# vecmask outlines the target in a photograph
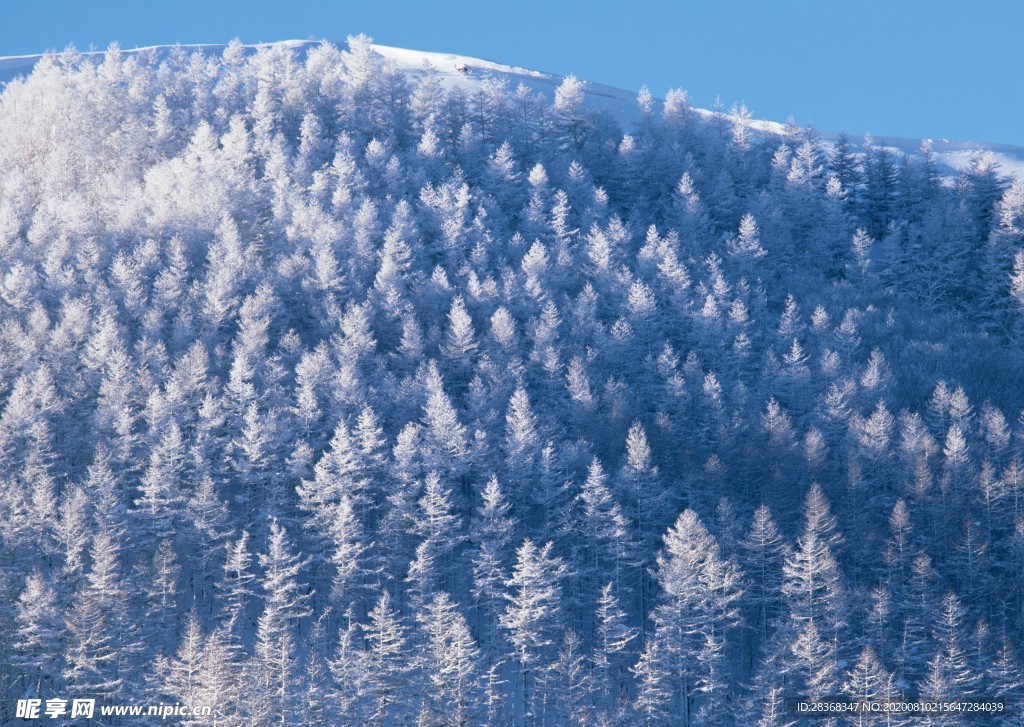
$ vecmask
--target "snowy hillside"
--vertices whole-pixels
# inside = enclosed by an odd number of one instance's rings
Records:
[[[488,78],[506,81],[512,89],[521,84],[550,98],[564,78],[559,76],[455,54],[420,51],[375,45],[374,49],[412,79],[421,78],[427,64],[435,70],[445,86],[473,93]],[[977,153],[989,153],[1005,173],[1024,180],[1024,148],[989,142],[929,139],[937,162],[947,173],[952,174],[968,169]],[[588,104],[606,109],[627,129],[638,119],[637,94],[584,79],[586,83],[585,93]],[[0,57],[0,84],[29,73],[41,55]],[[874,137],[875,143],[903,154],[917,155],[923,140],[883,136]],[[785,125],[779,122],[751,119],[748,126],[759,133],[785,135]],[[273,44],[292,49],[301,54],[318,45],[318,41],[281,41]],[[219,55],[225,48],[221,45],[187,45],[178,47],[190,52],[197,51],[213,56]],[[158,46],[124,51],[124,53],[162,56],[167,54],[173,46]],[[818,132],[825,143],[834,141],[838,133],[825,130]],[[862,139],[851,138],[854,150],[862,152]],[[711,116],[713,111],[696,109],[702,115]],[[252,45],[245,47],[252,52],[262,46]],[[102,52],[82,54],[102,57]],[[466,69],[465,73],[455,70],[460,66]],[[679,81],[685,86],[685,77]]]
[[[92,699],[101,725],[170,723],[108,714],[118,704],[182,707],[184,725],[596,727],[861,724],[860,720],[819,721],[795,709],[799,702],[904,704],[916,712],[969,701],[993,724],[1020,724],[1024,700],[1024,180],[1006,176],[1017,150],[1000,149],[1003,166],[951,143],[903,156],[916,142],[862,141],[695,109],[678,90],[663,100],[473,59],[377,47],[361,35],[346,43],[211,46],[4,59],[0,112],[0,676],[0,725]]]

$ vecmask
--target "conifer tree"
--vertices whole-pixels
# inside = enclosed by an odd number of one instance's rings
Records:
[[[18,688],[20,692],[44,699],[61,693],[63,679],[61,658],[67,638],[61,611],[61,603],[53,586],[42,572],[34,571],[26,580],[25,587],[18,599],[15,612],[16,630],[13,638],[11,660],[20,673]]]
[[[265,573],[262,580],[263,608],[257,623],[254,670],[253,676],[257,703],[254,710],[255,714],[266,715],[274,722],[284,724],[299,718],[298,702],[300,682],[296,648],[296,627],[298,620],[310,614],[307,605],[310,594],[304,592],[298,576],[307,562],[296,555],[284,529],[275,519],[270,523],[267,553],[259,553],[259,561]]]
[[[362,628],[366,644],[366,659],[369,669],[366,677],[371,709],[369,722],[373,724],[383,724],[393,719],[411,718],[416,712],[416,706],[412,699],[413,694],[410,688],[414,665],[409,658],[406,628],[393,608],[388,592],[384,591],[376,605],[369,613],[369,620]]]
[[[637,630],[628,625],[627,615],[621,608],[614,592],[613,583],[609,581],[602,589],[597,604],[596,617],[597,623],[594,653],[594,665],[599,677],[598,688],[610,720],[620,717],[626,694],[626,665],[630,662],[629,656],[634,649],[633,645],[638,635]]]
[[[869,647],[865,647],[862,651],[855,664],[848,674],[842,686],[842,690],[850,699],[865,703],[876,702],[897,702],[899,695],[891,674],[885,670],[876,653]],[[866,716],[859,721],[868,724],[871,716]]]
[[[845,591],[834,549],[842,541],[824,494],[819,485],[813,484],[807,496],[804,508],[804,529],[795,546],[784,562],[782,592],[787,599],[790,620],[798,627],[813,621],[828,640],[838,638],[838,631],[846,623],[845,606]]]
[[[446,592],[441,591],[437,594],[420,615],[421,626],[427,637],[427,650],[420,667],[433,687],[428,701],[434,719],[453,725],[471,725],[479,713],[481,677],[479,662],[480,652],[465,619]]]
[[[202,663],[204,656],[204,640],[197,614],[193,611],[188,615],[178,648],[173,659],[169,663],[161,689],[163,693],[183,704],[200,704],[201,678]]]
[[[514,521],[510,516],[510,507],[495,476],[491,476],[482,493],[482,504],[478,507],[473,526],[470,530],[471,546],[474,550],[473,559],[473,579],[472,592],[479,610],[479,630],[485,635],[484,642],[489,645],[495,635],[499,616],[505,605],[505,585],[509,572]],[[485,649],[489,662],[493,657],[489,649]]]
[[[542,723],[544,719],[545,674],[554,662],[551,652],[558,636],[561,617],[561,581],[568,572],[561,558],[552,555],[552,542],[538,548],[531,540],[525,540],[516,552],[516,563],[508,584],[507,606],[500,619],[500,624],[506,631],[518,663],[517,692],[527,723]]]
[[[90,549],[91,568],[86,575],[84,587],[76,595],[66,618],[69,648],[66,654],[64,678],[73,693],[112,698],[128,693],[135,677],[131,671],[139,647],[130,613],[126,612],[127,590],[123,581],[120,548],[106,533],[100,532],[94,536]]]
[[[661,594],[653,615],[655,626],[654,640],[661,642],[663,668],[667,668],[673,686],[668,709],[689,724],[697,717],[698,710],[695,706],[699,694],[704,701],[699,706],[700,714],[710,714],[719,709],[725,696],[720,679],[726,655],[726,639],[729,632],[739,622],[738,601],[743,592],[737,563],[722,557],[717,543],[692,510],[685,510],[665,536],[665,547],[657,556],[657,578]]]
[[[943,599],[939,618],[934,627],[934,638],[938,648],[928,665],[928,672],[918,688],[922,698],[930,700],[959,699],[968,698],[975,693],[980,675],[971,672],[968,653],[963,643],[962,625],[964,610],[956,596],[950,592]]]
[[[746,596],[747,600],[757,610],[753,625],[762,644],[767,641],[770,629],[776,628],[782,608],[783,563],[789,552],[767,506],[761,505],[755,512],[750,528],[741,544],[744,571],[750,584]]]

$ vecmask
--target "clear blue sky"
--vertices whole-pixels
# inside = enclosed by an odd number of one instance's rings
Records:
[[[172,43],[223,43],[236,36],[247,42],[305,38],[340,40],[363,31],[382,44],[464,54],[637,90],[645,82],[659,98],[673,85],[688,90],[695,105],[710,106],[718,95],[727,106],[742,99],[758,118],[784,121],[792,115],[798,123],[859,134],[966,139],[1024,145],[1024,3],[1019,0],[780,0],[680,0],[620,2],[490,1],[285,0],[125,2],[4,0],[0,5],[0,55],[28,54],[72,45],[102,49],[115,39],[124,47]]]

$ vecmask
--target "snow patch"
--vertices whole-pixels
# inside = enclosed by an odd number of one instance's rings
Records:
[[[470,93],[478,91],[487,78],[504,79],[513,90],[520,84],[551,99],[565,77],[557,75],[458,54],[422,51],[374,44],[374,49],[411,79],[421,78],[431,69],[446,88],[459,88]],[[1004,173],[1024,181],[1024,148],[1000,143],[939,139],[929,139],[936,161],[945,173],[952,175],[968,169],[978,154],[989,153]],[[586,106],[602,108],[627,129],[638,119],[637,93],[593,82],[586,82],[584,91]],[[43,55],[31,55],[0,57],[0,86],[30,73]],[[222,44],[198,44],[175,46],[153,46],[121,51],[125,54],[145,53],[168,54],[175,48],[219,56],[227,46]],[[874,137],[874,143],[904,155],[918,155],[922,140],[887,136]],[[746,123],[751,130],[763,135],[786,136],[786,125],[773,121],[750,119]],[[271,45],[288,47],[300,53],[307,52],[322,41],[285,40],[272,43],[244,45],[249,52]],[[819,131],[820,138],[828,145],[834,143],[839,133]],[[863,152],[863,140],[850,135],[850,143],[854,152]],[[693,109],[701,116],[709,118],[719,112],[702,109]],[[104,51],[81,53],[83,57],[102,58]],[[731,122],[736,117],[725,114]]]

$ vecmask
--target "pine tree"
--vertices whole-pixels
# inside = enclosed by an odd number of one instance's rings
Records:
[[[533,411],[529,397],[524,387],[518,387],[510,398],[505,420],[505,432],[504,445],[506,473],[503,477],[520,508],[525,507],[529,484],[539,470],[541,442],[538,419]]]
[[[756,510],[749,530],[742,542],[742,561],[744,570],[751,585],[747,592],[747,598],[756,610],[756,617],[752,620],[761,644],[766,643],[771,629],[777,624],[782,608],[783,563],[786,558],[791,556],[767,506],[761,505]]]
[[[331,695],[335,713],[364,724],[368,722],[371,708],[370,703],[371,696],[370,681],[372,675],[369,654],[357,644],[359,624],[349,619],[340,631],[335,656],[329,664],[335,687]]]
[[[355,513],[370,514],[374,512],[374,499],[370,480],[366,475],[358,442],[345,422],[341,420],[335,430],[329,449],[316,464],[313,478],[297,485],[300,507],[310,514],[304,525],[311,532],[313,541],[319,545],[323,552],[332,554],[318,556],[314,564],[314,572],[318,580],[325,588],[327,583],[325,567],[339,551],[351,552],[354,556],[362,555],[351,548],[364,548],[362,529],[363,517]],[[355,564],[343,563],[342,568],[352,568]],[[345,581],[350,579],[339,573],[338,577]]]
[[[121,541],[127,528],[127,509],[124,502],[121,481],[113,472],[111,462],[112,458],[107,447],[100,443],[94,452],[92,461],[87,470],[85,483],[83,487],[93,505],[92,512],[93,519],[98,529],[109,534],[113,539]]]
[[[577,499],[583,521],[581,530],[585,540],[583,547],[585,555],[579,560],[580,574],[586,591],[596,593],[598,580],[602,574],[610,574],[619,593],[626,591],[629,586],[625,579],[627,568],[631,565],[632,545],[630,541],[631,524],[623,514],[608,485],[608,478],[599,460],[595,458],[591,463]]]
[[[667,509],[674,504],[671,493],[662,483],[658,467],[654,464],[652,451],[644,428],[638,421],[631,425],[627,435],[625,459],[615,484],[624,505],[632,515],[641,542],[647,546],[652,545],[667,525],[665,514]]]
[[[544,696],[542,687],[546,670],[554,663],[552,652],[559,629],[561,618],[561,581],[568,572],[562,560],[552,554],[553,546],[550,542],[539,549],[531,540],[525,540],[516,553],[517,560],[508,584],[507,606],[500,619],[501,626],[505,629],[519,666],[517,692],[527,724],[542,723],[546,717],[543,712]]]
[[[825,496],[819,485],[813,484],[804,505],[804,529],[795,547],[786,557],[783,567],[782,594],[786,597],[790,620],[799,628],[809,621],[819,624],[823,637],[829,640],[837,639],[840,628],[846,623],[845,608],[845,592],[839,567],[833,549],[842,541]]]
[[[846,133],[842,131],[836,140],[830,162],[830,167],[845,191],[851,195],[856,191],[860,182],[860,171],[857,156],[853,153],[852,146]]]
[[[255,593],[253,586],[255,575],[252,570],[252,557],[249,547],[249,534],[244,530],[237,541],[227,543],[222,578],[216,584],[221,600],[221,608],[225,614],[227,622],[226,626],[228,634],[239,635],[245,632],[251,625],[248,614],[250,601]]]
[[[646,725],[665,724],[678,717],[679,713],[673,711],[675,686],[672,678],[673,672],[667,656],[663,651],[668,646],[663,639],[653,638],[647,641],[638,661],[633,670],[638,683],[637,694],[633,704],[633,709],[638,721]]]
[[[930,558],[926,555],[919,555],[914,560],[909,592],[907,613],[904,618],[900,643],[895,659],[898,669],[898,676],[904,683],[911,683],[923,678],[928,662],[928,653],[931,649],[931,628],[939,616],[939,601],[933,566]]]
[[[203,704],[200,700],[202,662],[204,658],[204,640],[197,614],[193,611],[187,617],[184,630],[174,659],[169,663],[166,676],[161,687],[163,693],[178,702],[190,705]]]
[[[446,553],[455,547],[458,542],[461,518],[453,513],[454,507],[451,501],[451,492],[441,481],[436,473],[429,472],[424,482],[423,493],[419,502],[423,518],[421,529],[422,533],[427,540],[435,544],[439,552]]]
[[[52,468],[54,457],[50,442],[51,436],[49,426],[42,420],[32,424],[29,433],[29,443],[20,477],[22,490],[26,495],[27,514],[29,530],[36,550],[49,560],[58,554],[58,533],[50,515],[58,509],[58,491]]]
[[[297,621],[310,614],[306,604],[311,594],[304,593],[298,575],[308,562],[295,555],[284,528],[275,520],[271,520],[267,552],[259,554],[259,562],[265,572],[262,581],[263,609],[257,621],[254,672],[257,704],[254,712],[268,723],[289,724],[298,718],[299,680],[295,634]]]
[[[446,357],[456,362],[463,368],[468,368],[470,360],[477,346],[473,324],[461,296],[456,296],[448,315],[449,325],[446,341],[443,350]]]
[[[357,443],[345,421],[341,421],[336,428],[330,443],[330,449],[317,462],[313,480],[302,482],[297,488],[301,506],[312,514],[308,526],[315,531],[323,531],[333,519],[335,509],[338,505],[338,500],[342,494],[354,499],[355,504],[363,506],[371,504],[367,490],[369,486],[363,475]]]
[[[551,693],[552,711],[555,721],[565,724],[587,724],[593,721],[593,694],[595,690],[593,668],[589,660],[583,652],[581,638],[569,628],[564,633],[557,661],[547,678],[550,683],[548,688]]]
[[[1010,278],[1010,295],[1014,302],[1014,320],[1012,334],[1015,340],[1019,340],[1024,330],[1024,294],[1024,251],[1019,250],[1014,253],[1013,269]]]
[[[341,608],[358,613],[365,607],[360,601],[366,597],[363,591],[370,573],[366,559],[367,549],[363,527],[354,510],[351,497],[343,493],[338,504],[334,520],[330,525],[329,535],[333,549],[330,559],[335,568],[331,588],[331,600]]]
[[[323,610],[316,619],[306,641],[307,655],[304,661],[304,669],[303,680],[307,713],[307,719],[312,722],[322,723],[337,719],[331,694],[332,690],[328,650],[327,624],[331,616],[331,608]]]
[[[426,376],[426,403],[423,409],[425,463],[428,468],[442,474],[460,475],[467,465],[470,450],[467,430],[459,420],[458,414],[444,389],[443,380],[436,363],[431,361]]]
[[[155,550],[160,541],[172,536],[177,528],[175,513],[180,511],[184,503],[182,490],[185,462],[184,444],[181,431],[176,423],[171,423],[169,427],[159,435],[159,439],[151,451],[149,463],[140,483],[141,497],[135,499],[136,513],[141,525],[139,529],[143,547]]]
[[[863,165],[864,172],[863,215],[867,222],[867,233],[876,237],[883,234],[891,219],[898,189],[898,170],[894,163],[892,153],[888,148],[876,144],[870,138],[866,138],[864,144],[865,151]]]
[[[876,653],[869,647],[865,647],[862,651],[855,664],[847,675],[842,687],[842,692],[851,699],[862,703],[881,702],[899,702],[899,694],[891,674],[885,670]],[[863,721],[867,723],[868,716]]]
[[[1019,709],[1024,695],[1024,688],[1014,648],[1008,640],[1004,639],[999,649],[997,657],[988,668],[987,679],[993,691],[993,697],[1004,700],[1005,709],[1010,710]]]
[[[369,615],[369,622],[362,627],[367,646],[366,655],[368,670],[366,677],[371,706],[371,712],[368,723],[381,725],[391,721],[410,718],[415,711],[415,706],[411,701],[410,683],[413,665],[410,661],[405,627],[392,607],[389,593],[385,590]]]
[[[94,536],[90,550],[91,568],[86,575],[84,586],[76,596],[66,618],[69,648],[66,654],[64,678],[73,693],[108,698],[113,698],[129,692],[134,676],[130,671],[134,655],[139,649],[130,613],[126,612],[127,590],[122,579],[120,549],[106,533],[100,532]]]
[[[470,725],[478,718],[481,692],[480,652],[471,634],[466,620],[448,594],[442,591],[436,595],[419,616],[422,630],[426,633],[427,649],[422,659],[421,671],[428,676],[432,688],[430,700],[433,719],[451,725]]]
[[[85,557],[92,531],[92,503],[85,489],[77,486],[67,489],[59,510],[60,518],[56,527],[56,538],[64,548],[64,562],[63,566],[66,578],[72,583],[78,582],[85,565]]]
[[[883,558],[886,568],[886,578],[889,590],[897,604],[903,604],[911,575],[913,558],[917,550],[911,540],[912,528],[908,507],[905,500],[901,498],[895,504],[889,518],[890,536],[883,553]]]
[[[838,682],[836,650],[833,642],[827,638],[823,638],[812,619],[799,626],[796,635],[789,648],[787,663],[787,673],[795,679],[797,692],[812,700],[819,700],[832,693]]]
[[[753,216],[748,213],[741,218],[738,236],[730,239],[728,246],[729,254],[739,260],[748,260],[755,259],[765,256],[766,252],[760,242],[758,226]]]
[[[949,593],[943,599],[939,619],[934,626],[934,636],[938,649],[928,665],[928,671],[923,681],[919,686],[921,697],[928,700],[966,699],[974,695],[980,675],[971,673],[968,654],[963,645],[962,623],[964,611],[955,595]]]
[[[489,646],[496,635],[499,616],[505,605],[505,585],[509,572],[514,520],[509,516],[511,508],[503,494],[497,478],[492,475],[481,494],[482,500],[470,531],[471,545],[473,549],[473,579],[472,592],[479,614],[479,630],[483,635],[482,642]],[[493,658],[490,647],[485,649],[489,663]]]
[[[989,330],[1006,336],[1012,331],[1014,302],[1012,292],[1015,267],[1015,252],[1019,250],[1024,238],[1024,184],[1017,180],[1007,189],[995,207],[996,219],[985,246],[982,264],[980,298],[984,308],[983,318],[984,324]],[[1008,285],[1012,295],[1007,296]]]
[[[196,704],[212,705],[213,714],[226,725],[234,725],[243,724],[240,709],[246,689],[239,676],[241,671],[241,650],[233,644],[234,638],[229,632],[228,626],[221,626],[211,632],[204,643],[198,676],[199,688],[196,697]]]
[[[610,720],[621,715],[627,691],[626,670],[633,643],[638,635],[637,629],[630,627],[627,620],[627,615],[621,608],[614,591],[612,582],[608,582],[602,589],[597,603],[596,618],[596,637],[594,651],[594,666],[600,677],[598,688]]]
[[[211,592],[215,589],[214,580],[219,573],[225,548],[234,532],[231,526],[231,517],[226,505],[218,495],[212,477],[204,475],[189,501],[188,506],[192,528],[189,539],[193,541],[195,549],[195,592],[198,600],[212,607]]]
[[[660,650],[674,685],[670,702],[670,711],[681,716],[688,725],[696,716],[694,706],[699,694],[703,696],[700,714],[706,716],[721,712],[721,702],[725,697],[721,682],[727,634],[739,621],[738,600],[743,592],[737,563],[722,557],[717,543],[692,510],[685,510],[665,536],[665,548],[657,555],[657,580],[662,592],[653,615],[655,632],[652,638],[663,643]]]
[[[149,569],[150,577],[145,588],[146,595],[145,628],[144,636],[148,644],[160,645],[172,642],[177,630],[177,601],[181,571],[174,545],[168,538],[160,542]]]
[[[21,682],[18,686],[19,692],[44,699],[61,693],[63,681],[61,657],[65,650],[66,633],[61,611],[61,603],[53,586],[42,572],[34,571],[26,580],[25,587],[18,598],[15,612],[16,628],[12,644],[11,663],[17,668]]]

